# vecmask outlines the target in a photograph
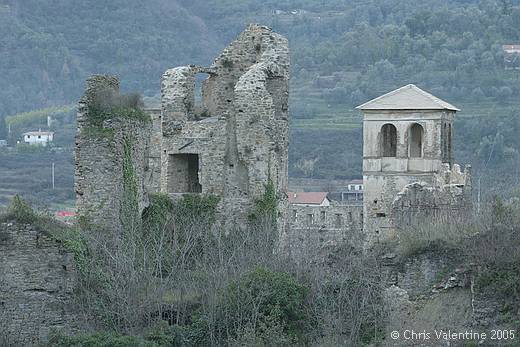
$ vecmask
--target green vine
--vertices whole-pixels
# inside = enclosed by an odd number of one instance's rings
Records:
[[[140,226],[140,220],[138,212],[138,188],[136,174],[133,166],[132,153],[133,141],[126,136],[123,141],[123,163],[122,161],[123,194],[120,207],[120,223],[124,232],[129,232],[136,229]]]
[[[90,105],[88,109],[88,115],[89,123],[93,126],[102,127],[105,120],[117,118],[121,118],[134,119],[140,121],[150,121],[150,118],[142,109],[138,108],[119,106],[106,108],[96,105]]]
[[[268,217],[276,226],[276,220],[278,209],[278,199],[273,181],[269,179],[267,184],[265,185],[265,189],[264,193],[261,198],[256,200],[254,206],[253,211],[248,218],[253,221],[258,220],[261,218]]]

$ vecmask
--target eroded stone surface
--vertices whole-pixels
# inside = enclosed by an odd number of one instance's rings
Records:
[[[45,342],[51,329],[60,330],[65,333],[71,333],[77,330],[78,326],[77,312],[73,304],[72,296],[75,284],[76,275],[73,255],[64,250],[63,246],[44,233],[36,230],[32,225],[11,223],[0,223],[0,345],[27,346],[36,345],[41,342]]]
[[[149,163],[154,174],[153,187],[159,187],[160,191],[175,196],[185,193],[213,194],[221,197],[219,212],[227,217],[222,218],[232,227],[243,224],[254,201],[264,193],[266,184],[271,181],[282,200],[280,207],[284,214],[284,193],[287,188],[288,108],[289,56],[287,39],[266,27],[258,25],[251,25],[229,45],[210,67],[202,67],[191,65],[169,69],[163,75],[161,85],[162,106],[160,112],[151,110],[154,132],[152,139],[154,159]],[[206,74],[207,78],[202,81],[201,100],[194,100],[197,74]]]
[[[123,194],[123,168],[125,141],[128,141],[131,152],[133,174],[135,181],[138,209],[140,213],[148,203],[146,188],[152,178],[149,166],[151,131],[151,122],[135,119],[116,118],[105,120],[102,125],[94,125],[89,121],[88,106],[97,90],[112,90],[115,94],[119,94],[119,82],[116,77],[103,75],[94,75],[88,79],[85,93],[79,102],[78,113],[78,131],[76,136],[75,157],[75,179],[76,207],[80,216],[104,229],[119,230],[121,222],[120,217]]]

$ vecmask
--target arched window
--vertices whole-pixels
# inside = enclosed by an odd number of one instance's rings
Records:
[[[397,130],[395,126],[391,124],[384,124],[381,130],[381,152],[383,157],[396,157],[397,141]]]
[[[416,158],[422,157],[424,130],[420,124],[414,123],[409,129],[409,157]]]

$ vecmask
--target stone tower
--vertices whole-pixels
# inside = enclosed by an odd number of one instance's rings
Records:
[[[449,183],[449,177],[454,177],[452,170],[460,172],[460,168],[452,163],[452,132],[454,115],[458,109],[452,105],[422,90],[413,84],[409,84],[356,107],[363,112],[363,167],[364,185],[363,228],[368,242],[391,237],[396,228],[392,216],[392,202],[406,186],[417,181],[432,187],[439,187]]]
[[[80,217],[103,230],[111,230],[116,231],[121,229],[121,221],[125,207],[122,203],[125,193],[125,173],[132,172],[130,179],[135,193],[136,210],[140,213],[149,204],[145,186],[148,175],[149,146],[151,135],[151,122],[144,119],[137,119],[129,117],[114,116],[104,120],[99,124],[94,124],[89,105],[94,102],[96,94],[110,92],[115,97],[119,97],[119,80],[115,76],[103,75],[93,75],[87,79],[85,93],[79,101],[77,119],[78,126],[76,135],[75,156],[75,187],[77,212]]]

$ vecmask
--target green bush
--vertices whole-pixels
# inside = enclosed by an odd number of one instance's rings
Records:
[[[304,335],[303,326],[306,316],[304,308],[304,301],[307,291],[306,287],[289,274],[282,272],[276,272],[260,266],[240,278],[230,283],[222,296],[221,305],[223,316],[221,320],[225,326],[222,330],[227,332],[229,338],[239,338],[244,334],[249,335],[253,334],[257,337],[267,336],[274,330],[285,334],[290,340],[297,340]],[[253,327],[257,330],[252,331]]]
[[[503,315],[512,314],[516,316],[520,309],[520,264],[509,264],[509,266],[502,264],[500,266],[483,269],[478,273],[476,280],[477,288],[482,291],[491,295],[496,298],[498,298],[502,305],[501,312]]]
[[[208,216],[214,219],[217,205],[220,199],[219,197],[214,195],[192,194],[185,194],[179,202],[175,205],[176,210],[176,214],[180,215],[185,213],[197,216]]]
[[[150,205],[143,210],[143,222],[151,222],[157,218],[161,218],[172,211],[174,205],[173,202],[166,193],[152,193],[149,195],[150,201]]]
[[[94,95],[93,99],[88,106],[88,119],[91,126],[102,127],[104,121],[108,119],[119,118],[124,118],[133,119],[141,121],[150,121],[150,117],[143,109],[144,106],[140,96],[137,94],[126,94],[120,95],[112,90],[100,90]]]
[[[269,217],[274,223],[277,214],[278,198],[276,194],[276,190],[273,181],[269,180],[265,187],[264,193],[261,198],[256,200],[253,211],[250,216],[249,216],[251,220],[257,220],[263,217]]]
[[[13,218],[21,223],[33,223],[37,219],[37,215],[29,204],[22,198],[18,195],[15,195],[12,200],[10,205],[8,208],[8,212],[7,214],[8,218]]]
[[[413,227],[411,226],[399,230],[399,251],[402,256],[409,257],[426,252],[437,251],[441,252],[446,250],[455,251],[462,251],[463,241],[469,237],[474,231],[473,225],[469,224],[464,225],[456,224],[446,224],[430,223],[426,221],[423,225]]]

